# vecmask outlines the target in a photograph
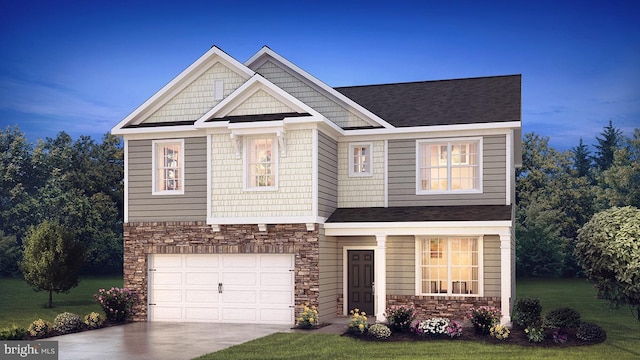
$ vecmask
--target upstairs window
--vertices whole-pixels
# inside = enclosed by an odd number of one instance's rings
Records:
[[[184,140],[159,140],[152,143],[153,149],[153,169],[154,167],[152,182],[153,190],[153,194],[163,195],[164,194],[184,194]]]
[[[245,158],[246,170],[245,189],[252,190],[275,190],[277,187],[277,140],[273,137],[249,137],[245,143]]]
[[[353,177],[362,176],[369,176],[373,175],[372,162],[372,143],[355,143],[353,144],[349,144],[349,176]]]
[[[481,141],[477,139],[470,140],[463,139],[447,141],[417,141],[417,194],[455,192],[481,192]]]

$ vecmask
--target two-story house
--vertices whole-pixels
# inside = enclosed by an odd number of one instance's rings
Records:
[[[461,319],[470,306],[491,305],[502,309],[502,323],[509,323],[514,292],[514,177],[521,158],[521,76],[517,75],[332,88],[265,46],[243,64],[214,46],[113,128],[111,132],[124,138],[125,158],[124,285],[137,291],[141,298],[135,309],[135,320],[276,323],[295,324],[295,312],[303,302],[318,306],[320,321],[326,322],[358,307],[382,321],[387,307],[394,304],[414,304],[423,317],[438,315]]]

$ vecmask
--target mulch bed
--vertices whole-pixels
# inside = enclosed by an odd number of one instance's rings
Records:
[[[575,330],[567,330],[568,336],[567,342],[560,344],[553,341],[552,331],[546,330],[544,341],[537,343],[529,341],[523,329],[514,326],[511,330],[510,336],[504,340],[499,340],[487,335],[482,335],[476,334],[472,328],[464,328],[461,336],[456,338],[451,338],[447,336],[436,337],[432,337],[410,333],[392,332],[391,337],[385,340],[379,340],[367,335],[356,334],[347,332],[342,335],[365,341],[408,341],[412,342],[417,341],[446,340],[451,341],[471,341],[482,342],[492,344],[506,344],[537,347],[547,347],[558,348],[580,346],[594,345],[601,342],[585,342],[575,337]]]

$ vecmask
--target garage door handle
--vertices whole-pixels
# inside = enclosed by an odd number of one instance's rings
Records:
[[[219,283],[218,286],[218,292],[221,293],[222,293],[222,283]]]

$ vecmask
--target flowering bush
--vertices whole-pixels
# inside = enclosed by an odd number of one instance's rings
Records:
[[[132,308],[135,302],[135,294],[131,289],[113,287],[109,290],[101,289],[100,288],[98,294],[93,295],[97,302],[102,306],[108,320],[119,322],[124,321],[128,319],[131,313]]]
[[[437,317],[435,317],[416,323],[415,327],[415,331],[417,334],[430,336],[435,337],[441,335],[446,334],[446,329],[450,322],[449,319]]]
[[[298,320],[298,327],[303,328],[310,328],[318,325],[318,312],[315,306],[309,307],[309,303],[304,303],[300,315],[297,320]]]
[[[462,324],[457,321],[453,320],[449,322],[449,323],[445,328],[445,332],[448,336],[452,338],[459,337],[462,335],[462,329],[463,331]]]
[[[391,335],[391,331],[387,325],[380,323],[371,326],[368,330],[368,334],[373,337],[379,340],[384,340],[388,339]]]
[[[555,329],[552,335],[553,337],[553,341],[558,344],[562,344],[566,343],[568,339],[568,335],[564,330],[560,329]]]
[[[61,334],[65,334],[78,331],[82,325],[82,321],[79,315],[68,312],[63,312],[55,317],[53,327],[53,329]]]
[[[506,326],[498,324],[499,325],[495,325],[490,328],[490,336],[495,338],[499,340],[504,340],[508,338],[510,334],[510,331]]]
[[[544,340],[544,336],[545,336],[543,327],[539,326],[531,325],[527,327],[524,330],[527,336],[527,337],[530,342],[541,342]]]
[[[499,321],[501,314],[500,310],[494,307],[488,306],[482,306],[480,307],[475,307],[471,308],[467,315],[473,326],[476,333],[485,335],[490,333],[491,327],[499,323]]]
[[[358,308],[350,311],[350,320],[348,326],[348,331],[354,333],[363,334],[367,331],[368,327],[367,318],[365,312],[361,312]]]
[[[28,329],[29,334],[34,337],[39,337],[37,338],[43,337],[49,334],[53,329],[53,327],[51,323],[42,319],[34,320],[30,325]]]
[[[99,313],[95,312],[91,312],[91,313],[85,316],[84,319],[84,323],[91,329],[95,329],[99,328],[103,325],[104,321],[104,317]]]
[[[387,309],[385,314],[390,328],[397,331],[403,332],[407,332],[411,329],[411,324],[414,320],[416,316],[416,310],[413,305],[409,306],[403,305],[395,305],[388,308]]]

